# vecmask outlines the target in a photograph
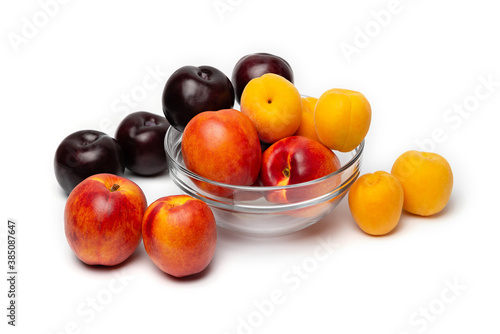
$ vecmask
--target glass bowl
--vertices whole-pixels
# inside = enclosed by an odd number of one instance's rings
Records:
[[[305,228],[317,222],[327,215],[338,205],[360,173],[364,141],[353,151],[345,153],[334,151],[341,163],[341,168],[331,174],[316,180],[294,185],[269,187],[261,186],[240,186],[224,184],[207,179],[188,170],[184,165],[181,151],[182,133],[169,126],[165,139],[165,149],[167,154],[170,177],[177,186],[185,193],[191,196],[202,200],[208,204],[212,210],[218,226],[243,234],[262,237],[279,236],[291,233]],[[205,190],[215,188],[222,189],[231,194],[227,197],[217,196]],[[286,196],[294,199],[292,203],[277,200],[284,192],[300,196]]]

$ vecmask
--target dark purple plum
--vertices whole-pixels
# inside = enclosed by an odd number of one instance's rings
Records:
[[[243,57],[237,62],[233,70],[232,77],[232,83],[235,90],[236,98],[237,102],[240,103],[241,96],[245,87],[250,80],[257,78],[267,73],[274,73],[283,77],[293,83],[294,78],[292,69],[288,62],[278,56],[267,53],[257,53],[253,54],[250,54]]]
[[[95,174],[102,173],[108,173],[123,176],[125,167],[123,151],[117,141],[113,138],[102,132],[94,130],[82,130],[71,134],[62,141],[56,150],[54,161],[55,176],[59,184],[68,195],[75,186],[88,177]]]
[[[209,66],[184,66],[175,71],[169,78],[165,85],[162,98],[163,111],[167,119],[174,128],[182,132],[189,121],[198,114],[205,111],[217,111],[223,109],[229,109],[233,107],[235,99],[235,93],[231,82],[225,74],[216,68]]]
[[[147,176],[157,174],[165,170],[168,167],[166,155],[164,148],[164,140],[166,132],[169,126],[169,122],[162,116],[148,112],[142,111],[138,111],[130,114],[123,119],[119,125],[116,132],[115,137],[123,150],[125,158],[125,167],[137,174]]]

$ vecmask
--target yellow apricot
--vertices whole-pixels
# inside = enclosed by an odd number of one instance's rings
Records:
[[[322,143],[332,149],[344,152],[348,152],[356,148],[362,141],[368,132],[371,121],[371,107],[365,96],[359,92],[345,89],[332,89],[323,93],[320,97],[316,105],[314,113],[314,122],[317,135]]]
[[[302,136],[307,137],[316,141],[320,143],[320,141],[315,129],[313,115],[316,104],[319,99],[312,97],[302,97],[302,119],[298,129],[297,130],[294,135]]]
[[[299,127],[302,117],[302,102],[300,94],[294,85],[289,81],[283,77],[273,73],[266,73],[260,77],[252,79],[244,88],[241,98],[240,106],[241,112],[250,118],[258,133],[260,140],[267,143],[273,143],[283,138],[293,135]]]
[[[349,191],[348,198],[349,207],[352,215],[358,226],[366,233],[372,235],[383,235],[389,233],[398,225],[402,211],[404,198],[403,189],[396,177],[384,171],[377,171],[377,172],[361,176],[351,187]]]
[[[422,216],[427,216],[435,214],[441,211],[446,205],[450,199],[453,185],[453,174],[450,166],[447,160],[437,153],[421,152],[412,150],[404,153],[398,157],[393,166],[391,172],[400,182],[404,191],[404,209],[410,213]]]

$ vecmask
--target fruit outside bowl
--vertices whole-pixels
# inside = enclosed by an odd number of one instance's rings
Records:
[[[175,184],[186,194],[202,200],[208,204],[212,210],[219,226],[242,234],[263,237],[280,236],[301,230],[317,222],[327,215],[337,206],[347,193],[350,187],[358,177],[360,173],[364,141],[356,148],[349,152],[335,152],[342,166],[335,172],[319,179],[294,185],[266,187],[262,186],[239,186],[225,184],[209,180],[190,171],[184,165],[181,150],[182,134],[173,127],[169,127],[165,139],[165,148],[167,155],[170,176]],[[310,198],[291,203],[274,203],[267,200],[277,193],[284,190],[298,192],[304,191],[315,195]],[[200,187],[200,183],[226,188],[233,194],[228,197],[219,197],[202,190],[210,187]]]

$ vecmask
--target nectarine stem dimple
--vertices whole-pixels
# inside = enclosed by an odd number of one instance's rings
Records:
[[[113,185],[110,189],[111,192],[117,191],[120,187],[121,186],[117,184],[113,184]]]
[[[291,177],[290,176],[290,171],[289,167],[286,167],[283,171],[283,175],[287,178]]]

